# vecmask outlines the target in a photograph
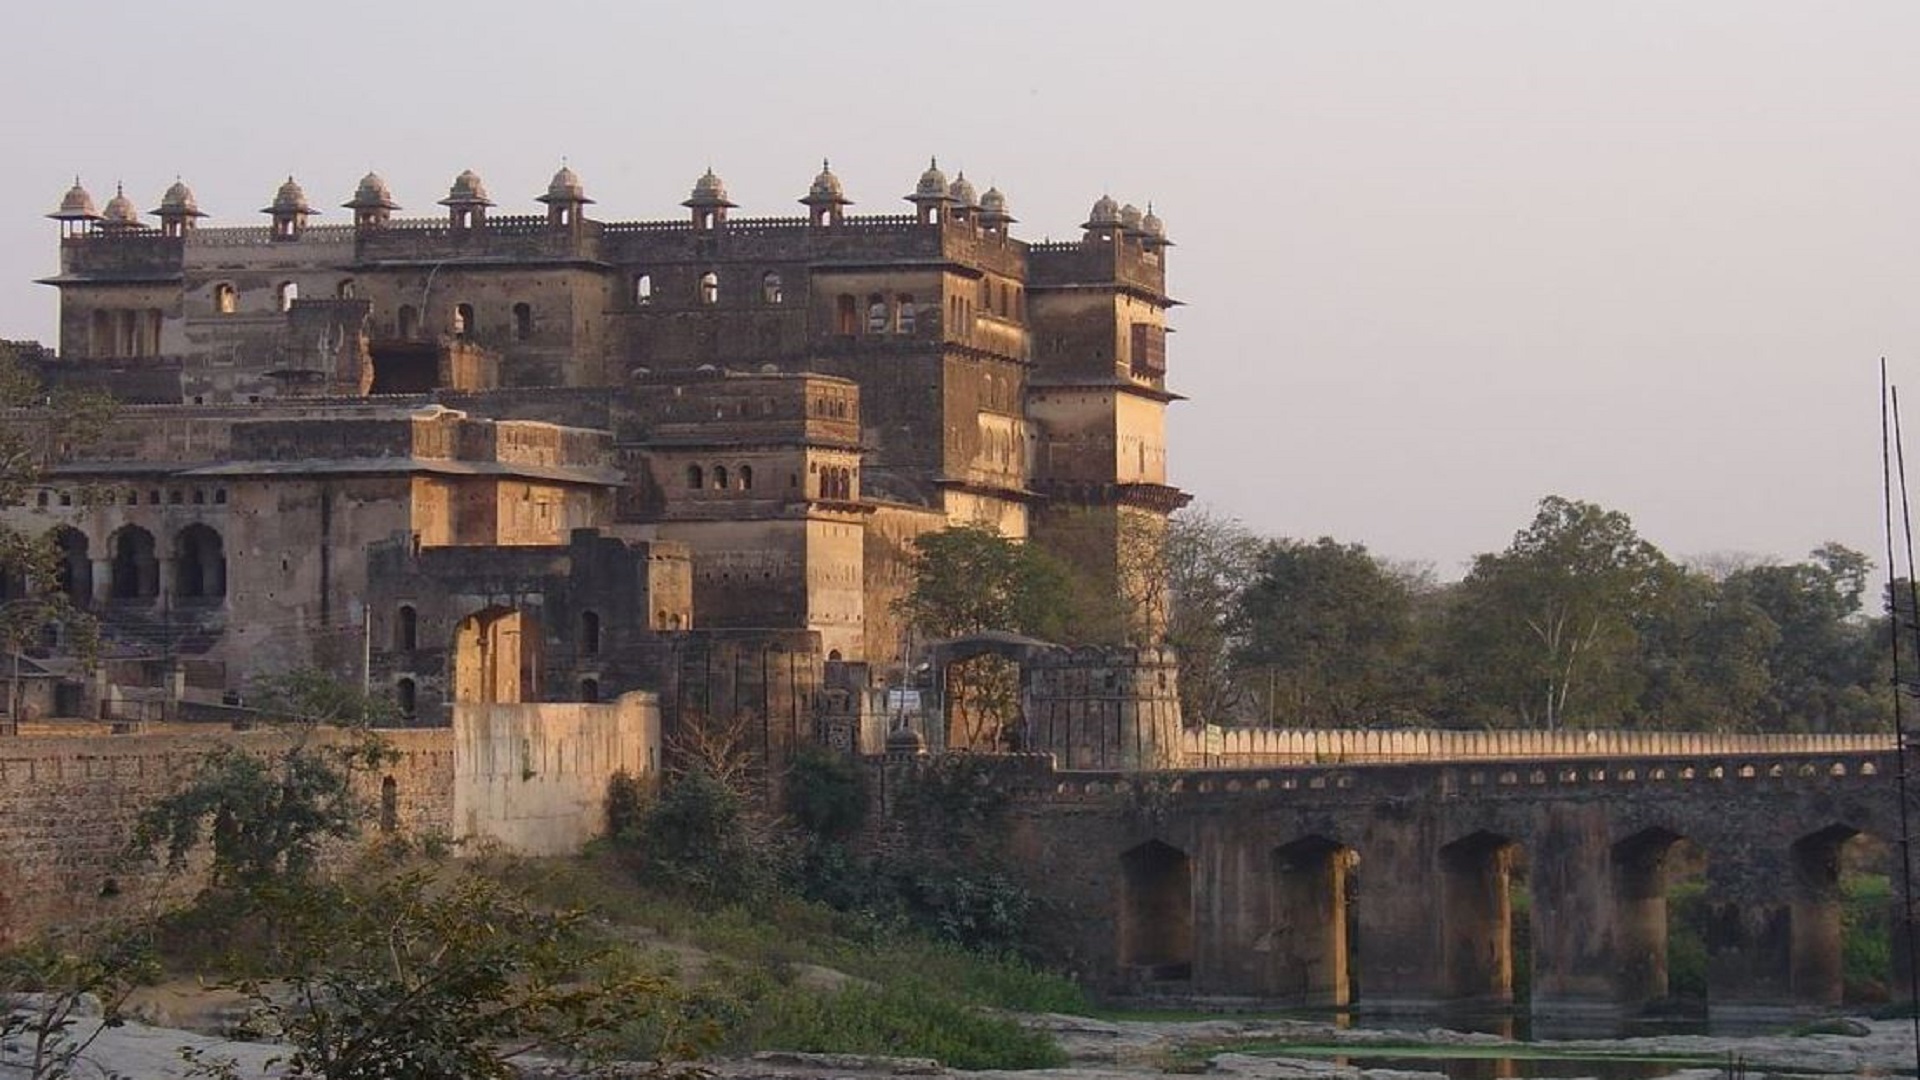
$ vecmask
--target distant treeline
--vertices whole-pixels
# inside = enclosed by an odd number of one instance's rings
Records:
[[[1882,588],[1869,584],[1870,558],[1836,543],[1825,544],[1799,562],[1678,562],[1638,535],[1626,514],[1551,495],[1504,550],[1478,555],[1463,581],[1438,584],[1429,570],[1384,562],[1358,543],[1262,538],[1235,522],[1201,514],[1176,515],[1164,557],[1170,588],[1167,637],[1182,654],[1183,702],[1189,722],[1292,727],[1417,726],[1454,727],[1579,727],[1838,732],[1883,730],[1891,725],[1893,660]]]

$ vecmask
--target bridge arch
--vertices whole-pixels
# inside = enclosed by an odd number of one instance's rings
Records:
[[[1353,1001],[1352,926],[1350,919],[1350,874],[1359,857],[1350,847],[1326,836],[1311,834],[1281,845],[1271,851],[1274,907],[1264,945],[1271,962],[1268,979],[1271,994],[1297,1005],[1344,1005]]]
[[[1514,996],[1514,916],[1512,900],[1513,871],[1525,854],[1512,837],[1485,830],[1477,830],[1440,848],[1441,996],[1452,1001],[1497,1004],[1510,1003]]]
[[[1156,839],[1135,846],[1121,855],[1122,899],[1117,923],[1119,964],[1134,982],[1190,981],[1194,958],[1192,861],[1186,852]]]
[[[1874,838],[1853,824],[1835,822],[1795,839],[1789,848],[1792,876],[1790,962],[1789,976],[1794,1000],[1829,1005],[1841,1004],[1848,996],[1846,955],[1848,943],[1847,886],[1860,862],[1871,861]],[[1897,924],[1897,899],[1890,893],[1885,917],[1889,935]],[[1891,979],[1891,970],[1869,976],[1880,981]]]
[[[1675,928],[1670,898],[1672,885],[1689,853],[1698,854],[1689,838],[1664,824],[1643,828],[1611,845],[1608,852],[1614,898],[1616,927],[1615,990],[1618,1000],[1629,1009],[1670,998],[1675,990],[1671,977],[1671,947]]]

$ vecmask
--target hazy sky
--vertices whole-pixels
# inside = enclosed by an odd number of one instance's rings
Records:
[[[52,207],[77,172],[103,204],[119,178],[144,211],[179,173],[217,224],[254,223],[288,172],[331,208],[369,167],[383,172],[408,212],[429,212],[459,169],[476,168],[507,213],[528,213],[564,154],[609,218],[675,216],[695,177],[711,162],[747,215],[790,213],[826,154],[863,212],[897,213],[927,157],[1007,191],[1024,237],[1071,236],[1100,192],[1158,208],[1176,242],[1168,275],[1178,297],[1169,379],[1191,399],[1172,410],[1174,480],[1212,508],[1272,534],[1338,537],[1457,576],[1473,553],[1503,547],[1545,493],[1595,500],[1631,514],[1645,536],[1676,556],[1735,551],[1795,558],[1825,539],[1879,550],[1877,358],[1911,384],[1912,429],[1920,433],[1920,2],[1697,0],[1146,3],[522,3],[136,4],[115,0],[54,17],[7,6],[0,36],[0,337],[53,338],[55,291],[30,283],[57,266]]]

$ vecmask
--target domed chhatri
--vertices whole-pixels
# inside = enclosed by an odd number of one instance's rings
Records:
[[[1110,228],[1120,225],[1120,206],[1111,196],[1104,194],[1092,205],[1087,223],[1082,227],[1087,229]]]
[[[170,216],[198,218],[208,216],[198,208],[196,199],[189,186],[177,178],[175,182],[167,188],[162,197],[160,206],[151,213],[165,218]]]
[[[343,205],[344,208],[359,210],[380,210],[389,211],[401,209],[394,201],[388,184],[378,173],[369,171],[360,181],[351,200]]]
[[[196,200],[190,188],[181,179],[177,179],[163,194],[159,207],[151,212],[161,220],[163,232],[169,236],[181,236],[193,228],[196,219],[208,216],[198,208]]]
[[[1129,203],[1121,207],[1119,214],[1119,218],[1122,228],[1134,232],[1140,232],[1142,228],[1142,211],[1136,206]]]
[[[1006,196],[997,187],[991,186],[980,196],[978,217],[981,223],[988,228],[1003,228],[1017,220],[1010,213]]]
[[[921,175],[912,196],[908,197],[910,201],[918,202],[923,201],[944,202],[950,199],[948,182],[944,173],[939,169],[936,158],[930,158],[929,167]]]
[[[1173,246],[1173,242],[1167,238],[1165,226],[1161,218],[1155,213],[1150,201],[1147,210],[1141,222],[1141,228],[1150,242],[1152,246],[1159,247]]]
[[[125,196],[123,186],[117,184],[115,196],[108,201],[101,217],[101,227],[111,230],[138,229],[141,225],[139,214],[131,200]]]
[[[709,166],[695,184],[689,197],[681,205],[692,208],[731,208],[737,205],[729,200],[725,183]]]
[[[904,725],[890,732],[885,741],[885,754],[889,757],[916,757],[928,754],[927,741],[921,733]]]
[[[465,169],[457,176],[450,188],[448,196],[440,201],[440,205],[457,208],[490,207],[495,205],[489,196],[482,180],[472,169]]]
[[[90,193],[82,185],[77,175],[73,184],[63,196],[57,210],[46,216],[51,219],[64,222],[90,222],[99,220],[101,216]]]
[[[553,176],[545,194],[535,200],[550,205],[564,203],[589,204],[595,201],[587,197],[580,177],[568,166],[564,164]]]
[[[973,184],[967,180],[962,169],[948,188],[948,195],[957,206],[968,209],[975,209],[979,207],[979,197]]]
[[[262,210],[263,213],[279,216],[288,216],[296,214],[311,214],[316,212],[309,202],[303,189],[291,175],[278,189],[270,205]]]
[[[846,199],[841,180],[833,172],[828,161],[823,159],[821,172],[813,179],[806,198],[799,200],[804,204],[834,204],[847,205],[851,202]]]

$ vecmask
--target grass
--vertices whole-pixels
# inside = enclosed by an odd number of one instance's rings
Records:
[[[679,1015],[662,1019],[666,1028],[702,1027],[704,1043],[725,1053],[765,1049],[928,1057],[963,1070],[1053,1067],[1066,1058],[1049,1036],[1024,1027],[996,1011],[1088,1013],[1088,1001],[1076,984],[1013,957],[983,956],[888,925],[791,898],[772,898],[752,905],[703,906],[639,887],[615,857],[592,852],[576,860],[489,859],[484,870],[550,907],[583,909],[613,930],[641,928],[672,943],[706,953],[703,973],[687,982]],[[836,992],[799,978],[802,964],[832,969],[856,981]],[[635,1034],[640,1047],[664,1035],[658,1030]],[[644,963],[645,945],[633,945],[637,960]],[[631,942],[634,935],[615,933],[614,939]]]

